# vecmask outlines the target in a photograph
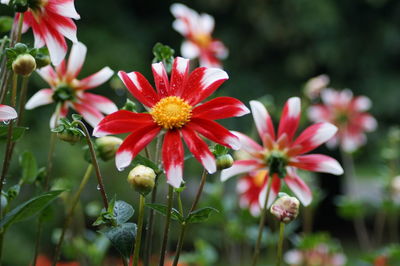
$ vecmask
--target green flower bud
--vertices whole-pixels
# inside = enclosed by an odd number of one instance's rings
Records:
[[[74,144],[80,141],[81,140],[81,136],[73,133],[67,130],[65,130],[61,132],[57,132],[57,136],[59,139],[69,143]]]
[[[223,154],[225,155],[218,156],[216,159],[216,161],[217,169],[220,170],[226,169],[231,167],[232,166],[234,161],[231,155],[229,154]]]
[[[107,161],[113,158],[114,158],[115,154],[122,142],[122,139],[116,137],[110,136],[104,136],[106,137],[101,137],[96,139],[95,143],[98,151],[99,156],[102,160]]]
[[[155,185],[155,180],[156,174],[152,168],[144,166],[145,165],[138,165],[130,171],[127,181],[131,184],[136,191],[140,193],[144,196],[151,192]]]
[[[287,224],[294,220],[297,216],[298,216],[300,203],[298,199],[294,197],[291,197],[283,193],[284,195],[279,197],[272,205],[270,209],[270,211],[279,221],[284,223]]]
[[[12,63],[12,70],[17,74],[23,76],[29,76],[36,68],[36,63],[35,59],[32,55],[28,54],[22,54],[17,57]]]

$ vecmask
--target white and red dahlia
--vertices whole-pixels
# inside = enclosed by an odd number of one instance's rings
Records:
[[[68,62],[64,61],[54,69],[51,65],[47,66],[37,71],[42,78],[49,84],[50,88],[42,89],[32,96],[26,104],[25,108],[29,110],[45,104],[56,103],[60,108],[53,115],[50,121],[50,127],[54,127],[56,116],[64,118],[67,114],[70,107],[83,116],[84,119],[94,128],[105,116],[101,113],[109,114],[118,110],[115,104],[105,97],[87,92],[87,91],[100,85],[106,82],[114,73],[109,67],[105,67],[96,73],[80,80],[76,79],[80,72],[86,56],[87,49],[85,45],[79,42],[73,45],[69,57]]]
[[[318,122],[330,122],[338,127],[338,132],[327,144],[331,147],[339,145],[345,152],[352,152],[367,142],[365,132],[370,132],[376,129],[378,123],[371,115],[366,112],[371,106],[371,100],[365,96],[361,96],[353,97],[353,93],[349,90],[338,91],[331,89],[324,89],[321,94],[322,104],[319,104],[311,106],[308,111],[309,118],[313,121]]]
[[[0,122],[7,121],[17,118],[17,113],[14,108],[11,107],[6,105],[1,105],[0,103]]]
[[[199,14],[195,11],[182,4],[173,4],[171,7],[171,12],[175,17],[176,19],[173,23],[173,28],[186,38],[181,47],[181,52],[183,57],[191,59],[198,58],[201,66],[212,67],[221,67],[221,63],[220,60],[225,59],[228,55],[228,50],[222,42],[212,38],[212,34],[215,22],[213,17],[207,14]]]
[[[162,149],[162,160],[168,183],[175,187],[179,187],[182,181],[184,158],[184,151],[181,137],[184,141],[189,150],[208,172],[212,173],[216,171],[216,165],[214,157],[205,141],[200,138],[199,134],[212,141],[230,148],[239,149],[239,139],[229,131],[214,121],[220,119],[245,115],[250,112],[239,100],[228,97],[219,97],[202,104],[199,104],[212,94],[228,77],[227,73],[221,69],[201,67],[189,73],[189,60],[178,57],[174,60],[170,80],[162,63],[154,63],[152,67],[156,88],[156,92],[143,75],[138,72],[127,73],[120,71],[119,76],[133,96],[144,105],[149,113],[139,113],[123,110],[118,111],[104,118],[95,129],[93,135],[99,137],[110,134],[130,133],[118,150],[116,156],[116,167],[121,170],[128,166],[136,155],[158,135],[164,133]]]
[[[265,177],[268,171],[264,170],[260,170],[258,171],[253,171],[244,176],[239,179],[237,185],[236,189],[239,194],[239,204],[241,208],[248,209],[253,216],[257,216],[260,214],[261,210],[259,202],[260,193],[261,193],[266,184],[266,179]]]
[[[266,198],[267,188],[267,184],[271,183],[271,191],[268,200],[268,206],[273,202],[280,190],[282,181],[284,181],[289,188],[305,206],[309,205],[312,200],[312,194],[309,188],[301,178],[297,175],[297,169],[341,175],[343,170],[339,163],[333,158],[320,154],[306,154],[327,141],[334,136],[337,130],[336,126],[329,123],[318,123],[311,126],[306,129],[295,139],[294,136],[299,124],[301,109],[300,99],[296,97],[292,97],[286,102],[279,125],[277,135],[271,119],[265,107],[259,101],[251,101],[250,103],[256,127],[263,144],[262,146],[244,134],[237,132],[234,133],[240,139],[242,150],[248,153],[247,159],[235,161],[232,167],[221,171],[221,180],[224,181],[235,175],[241,174],[245,174],[256,177],[260,170],[265,170],[265,181],[262,182],[264,186],[259,198],[259,202],[263,206]],[[272,178],[271,182],[267,180]]]

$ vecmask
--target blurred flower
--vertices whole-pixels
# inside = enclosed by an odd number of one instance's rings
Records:
[[[326,88],[330,81],[329,75],[323,74],[312,78],[308,80],[304,87],[304,92],[307,97],[312,100],[313,99],[317,98],[320,94],[322,90]]]
[[[287,224],[294,220],[298,216],[300,203],[297,198],[289,196],[288,195],[284,193],[279,193],[285,195],[279,195],[279,197],[272,205],[270,209],[270,211],[279,221]]]
[[[191,59],[199,57],[200,65],[210,67],[221,67],[220,59],[225,59],[228,55],[228,50],[221,41],[212,38],[211,34],[214,28],[214,18],[207,14],[200,14],[184,5],[176,3],[171,6],[171,13],[174,15],[176,19],[173,23],[173,28],[186,38],[181,47],[181,52],[183,57]]]
[[[400,175],[393,178],[390,185],[391,189],[392,200],[398,204],[400,204]]]
[[[51,266],[52,264],[51,260],[47,257],[45,255],[39,254],[39,255],[36,261],[36,266]],[[57,262],[56,266],[79,266],[80,264],[81,263],[75,262]]]
[[[325,244],[320,244],[315,247],[309,249],[303,250],[291,250],[285,253],[284,257],[284,261],[291,266],[341,266],[346,264],[346,258],[344,254],[338,252],[334,252]]]
[[[227,73],[220,69],[203,67],[197,68],[189,75],[189,60],[177,57],[173,64],[170,82],[163,63],[154,63],[152,67],[157,93],[143,75],[138,72],[126,73],[120,70],[119,75],[125,85],[135,98],[141,102],[150,111],[146,113],[137,113],[125,110],[121,110],[104,118],[94,130],[93,135],[99,137],[110,134],[131,133],[123,142],[116,154],[116,166],[120,171],[129,165],[134,157],[163,130],[165,133],[162,150],[163,164],[169,184],[178,189],[182,181],[184,158],[184,152],[181,137],[185,140],[188,148],[197,160],[202,163],[210,174],[216,171],[215,159],[208,146],[198,135],[198,133],[217,143],[231,148],[238,149],[239,141],[237,137],[213,120],[241,116],[250,112],[239,100],[228,97],[219,97],[200,105],[197,105],[212,94],[228,77]]]
[[[104,83],[113,75],[113,71],[109,67],[105,67],[96,73],[81,80],[77,79],[85,59],[87,50],[86,46],[81,43],[75,43],[72,47],[67,64],[65,60],[54,70],[52,66],[46,66],[37,71],[42,78],[49,84],[51,88],[40,90],[29,99],[25,106],[28,110],[33,109],[39,106],[54,103],[60,104],[59,118],[67,115],[69,108],[72,108],[82,115],[85,120],[94,128],[100,120],[104,118],[102,113],[109,114],[118,110],[115,104],[105,97],[85,92],[88,90],[96,87]],[[50,121],[50,127],[55,127],[56,111],[53,115]]]
[[[49,51],[52,63],[56,65],[60,64],[66,55],[67,49],[67,45],[64,37],[66,37],[75,43],[78,41],[76,35],[77,28],[72,19],[80,19],[79,14],[75,11],[74,0],[43,0],[39,1],[29,1],[29,6],[28,11],[24,12],[23,27],[22,31],[25,32],[31,27],[33,31],[35,42],[34,47],[39,48],[46,45]],[[16,18],[16,22],[19,19],[20,13],[17,13]],[[8,0],[0,0],[4,3],[8,2]]]
[[[362,96],[353,97],[353,93],[348,89],[341,91],[336,91],[332,89],[326,89],[321,94],[323,104],[314,105],[309,108],[308,111],[309,118],[313,121],[318,122],[330,122],[338,127],[338,131],[335,137],[330,140],[327,144],[332,147],[336,146],[339,144],[344,151],[351,152],[355,150],[366,142],[366,137],[364,133],[376,130],[377,122],[371,115],[366,112],[371,107],[371,102],[369,98]]]
[[[388,257],[384,255],[381,255],[377,256],[374,260],[373,265],[376,266],[386,266],[390,265],[388,263]]]
[[[327,141],[336,133],[337,129],[335,126],[329,123],[318,123],[311,126],[304,130],[298,138],[294,140],[294,136],[299,124],[301,108],[299,98],[293,97],[286,102],[282,115],[278,130],[277,136],[275,136],[275,130],[271,119],[265,107],[259,101],[251,101],[250,103],[255,123],[260,137],[263,143],[263,147],[242,133],[235,132],[241,143],[242,149],[251,155],[251,159],[235,161],[232,167],[221,172],[221,180],[224,181],[233,176],[244,173],[250,173],[251,176],[255,176],[254,171],[265,170],[265,180],[272,176],[271,189],[268,201],[268,207],[273,202],[280,190],[282,179],[305,206],[310,204],[312,200],[312,194],[309,188],[297,174],[297,168],[315,172],[324,172],[339,175],[343,174],[343,169],[335,159],[321,154],[304,155]],[[259,199],[260,204],[264,205],[267,189],[267,185],[264,186]]]
[[[6,105],[1,105],[0,103],[0,122],[7,121],[17,118],[17,113],[14,108],[11,107]]]
[[[260,206],[259,201],[260,194],[262,190],[266,183],[266,178],[267,170],[262,170],[258,171],[253,171],[246,175],[242,177],[238,180],[236,188],[239,195],[239,204],[241,208],[248,208],[250,212],[253,216],[257,216],[260,214],[261,210]]]

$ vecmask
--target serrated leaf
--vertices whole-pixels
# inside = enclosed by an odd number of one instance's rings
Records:
[[[210,216],[212,212],[220,212],[216,209],[211,207],[203,207],[205,208],[201,208],[192,212],[191,212],[186,220],[187,223],[198,223],[205,222]]]
[[[129,258],[132,253],[133,245],[136,235],[137,228],[136,224],[132,223],[125,223],[114,227],[110,227],[99,231],[108,238],[112,244],[120,253],[124,258]]]
[[[145,204],[145,206],[150,208],[166,216],[167,214],[168,207],[166,205],[160,204],[155,204],[147,203],[149,204]],[[171,218],[178,221],[183,222],[184,220],[183,216],[179,212],[179,211],[174,208],[172,208],[171,213]]]
[[[0,228],[4,227],[6,228],[13,224],[33,217],[38,214],[57,198],[64,190],[57,190],[51,191],[38,196],[31,199],[21,204],[6,214],[4,218],[0,220]]]
[[[134,214],[134,208],[129,204],[123,201],[119,200],[120,201],[116,201],[114,207],[114,214],[116,218],[118,224],[122,224],[128,221]]]
[[[12,141],[16,141],[22,137],[24,133],[28,128],[26,127],[13,127],[12,140]],[[7,140],[9,126],[6,126],[0,125],[0,142],[3,142]]]
[[[22,181],[25,183],[31,184],[35,181],[38,174],[38,168],[36,159],[32,153],[28,151],[26,151],[22,154],[21,154],[19,159],[21,168],[22,168]]]
[[[134,165],[135,166],[140,164],[151,168],[155,171],[156,174],[160,174],[161,173],[161,169],[159,169],[157,165],[153,162],[145,157],[141,156],[142,155],[137,155],[133,161],[132,160],[132,165]]]

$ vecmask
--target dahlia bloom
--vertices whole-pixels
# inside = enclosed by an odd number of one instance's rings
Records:
[[[221,67],[221,63],[220,60],[225,59],[228,55],[228,50],[221,41],[212,38],[211,34],[214,28],[214,18],[207,14],[199,14],[195,11],[182,4],[173,4],[170,9],[172,14],[174,15],[176,19],[173,23],[173,28],[186,38],[181,47],[182,56],[186,58],[193,59],[198,57],[201,66],[212,67]]]
[[[236,189],[239,194],[239,204],[241,208],[245,209],[249,209],[250,213],[255,217],[260,214],[261,210],[259,202],[259,198],[263,188],[266,184],[266,180],[265,177],[268,171],[264,170],[258,171],[253,171],[244,176],[239,179],[237,184]]]
[[[115,104],[105,97],[86,92],[88,90],[96,87],[107,81],[114,73],[109,67],[105,67],[96,73],[89,76],[81,80],[77,79],[85,59],[87,50],[85,45],[79,42],[73,45],[70,53],[68,63],[64,61],[54,69],[52,66],[46,66],[37,71],[40,76],[49,84],[50,88],[40,90],[29,99],[25,106],[28,110],[33,109],[39,106],[52,103],[56,103],[60,106],[59,117],[65,117],[70,107],[83,116],[84,119],[94,128],[100,120],[104,118],[103,114],[109,114],[118,110]],[[50,126],[54,128],[57,110],[53,115],[50,121]]]
[[[265,202],[267,190],[267,180],[272,177],[271,186],[271,191],[268,200],[268,207],[273,202],[280,190],[282,180],[289,187],[300,201],[306,206],[310,204],[312,200],[312,194],[309,188],[297,174],[297,168],[317,172],[323,172],[338,175],[342,174],[343,170],[339,163],[333,158],[320,154],[304,154],[314,149],[331,138],[336,133],[337,129],[335,126],[329,123],[318,123],[311,126],[304,130],[297,139],[293,139],[299,124],[301,107],[299,98],[293,97],[286,102],[278,129],[278,134],[276,135],[272,121],[265,107],[259,101],[251,101],[250,103],[256,127],[263,144],[263,147],[244,134],[237,132],[233,133],[240,139],[242,149],[248,153],[248,159],[235,161],[232,167],[221,171],[221,180],[224,181],[235,175],[246,173],[253,177],[259,170],[265,170],[265,184],[260,195],[259,202],[262,207]]]
[[[148,113],[139,113],[123,110],[114,113],[104,118],[94,130],[93,135],[99,137],[110,134],[131,133],[123,142],[116,154],[116,166],[120,170],[128,166],[134,157],[162,131],[165,132],[162,149],[162,159],[168,183],[175,187],[179,187],[182,181],[184,158],[184,151],[181,139],[182,136],[189,150],[208,172],[212,173],[216,171],[215,159],[208,146],[197,134],[200,134],[214,142],[235,149],[239,149],[239,141],[236,136],[213,120],[241,116],[250,112],[239,100],[228,97],[219,97],[202,104],[198,104],[211,95],[228,77],[227,73],[221,69],[201,67],[196,69],[189,74],[189,60],[178,57],[174,59],[170,81],[162,63],[154,63],[152,67],[156,88],[156,92],[145,77],[138,72],[127,73],[120,71],[119,76],[133,96],[148,109]]]
[[[52,63],[56,65],[60,64],[67,52],[67,45],[64,37],[66,37],[76,44],[77,40],[76,34],[77,28],[72,19],[80,19],[79,14],[75,11],[74,0],[41,0],[37,1],[30,1],[28,10],[24,12],[23,27],[23,32],[26,32],[30,27],[32,28],[35,40],[34,47],[39,48],[46,45],[49,51]],[[1,0],[1,3],[8,4],[10,0]],[[20,14],[18,12],[16,19],[17,22]]]
[[[17,118],[17,113],[14,108],[11,107],[6,105],[1,105],[0,103],[0,122],[11,120]]]
[[[345,254],[337,252],[333,252],[326,244],[320,244],[315,247],[310,249],[304,250],[290,250],[284,254],[284,259],[287,264],[291,266],[304,266],[302,265],[311,266],[342,266],[346,265],[347,260]]]
[[[370,132],[376,129],[378,123],[371,115],[366,112],[371,106],[371,102],[369,98],[362,96],[353,97],[353,93],[349,90],[338,91],[331,89],[324,89],[321,94],[322,104],[318,104],[310,107],[308,111],[308,115],[311,120],[317,122],[330,122],[338,127],[338,133],[327,143],[329,147],[334,147],[339,144],[342,149],[347,152],[352,152],[361,146],[366,143],[366,137],[364,132]]]

